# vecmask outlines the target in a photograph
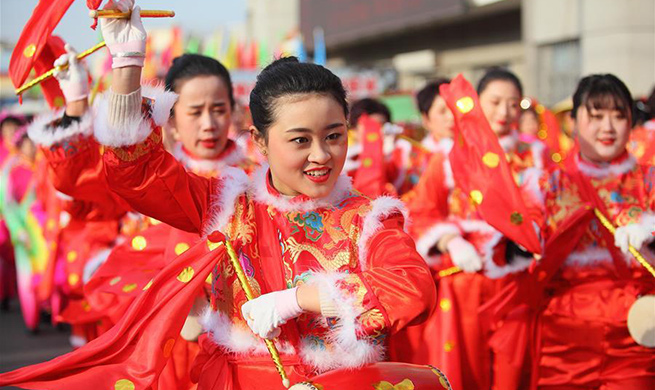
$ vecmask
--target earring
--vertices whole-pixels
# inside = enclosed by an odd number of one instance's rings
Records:
[[[267,152],[264,148],[264,150],[260,150],[260,153],[264,156],[268,155],[267,154]]]

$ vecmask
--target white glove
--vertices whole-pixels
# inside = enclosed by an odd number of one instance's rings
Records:
[[[623,226],[617,228],[614,235],[615,241],[615,246],[619,248],[624,254],[629,254],[629,245],[632,245],[636,250],[640,250],[643,245],[653,239],[653,231],[655,231],[655,226],[650,226],[646,221],[641,223],[633,223]]]
[[[297,288],[288,289],[265,294],[243,304],[241,308],[241,312],[251,330],[261,338],[272,339],[280,335],[280,331],[279,326],[283,325],[289,320],[297,317],[303,312],[297,303],[296,292]]]
[[[446,246],[449,253],[454,264],[465,272],[468,273],[474,273],[482,269],[482,261],[476,249],[473,245],[463,238],[458,236],[451,239]]]
[[[112,67],[117,68],[131,66],[138,66],[143,67],[145,58],[146,40],[147,34],[141,21],[140,12],[140,7],[134,7],[134,0],[110,0],[103,9],[117,9],[123,12],[133,11],[130,19],[119,19],[101,18],[100,23],[102,35],[112,56]]]
[[[54,63],[55,70],[53,75],[57,80],[67,102],[71,102],[84,99],[89,95],[89,91],[88,74],[84,63],[79,62],[77,58],[78,53],[68,43],[65,46],[66,53],[61,55]],[[68,68],[63,70],[57,68],[61,66],[68,64]]]

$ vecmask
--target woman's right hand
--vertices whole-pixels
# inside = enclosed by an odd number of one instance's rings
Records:
[[[101,18],[100,23],[102,35],[112,56],[112,68],[119,68],[132,66],[143,67],[145,58],[145,54],[147,34],[143,26],[140,15],[140,7],[134,7],[134,0],[110,0],[104,8],[106,10],[117,9],[123,12],[133,11],[130,19],[121,19]]]

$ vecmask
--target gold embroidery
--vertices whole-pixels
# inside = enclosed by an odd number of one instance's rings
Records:
[[[108,150],[112,151],[118,159],[124,162],[130,162],[134,161],[143,156],[149,153],[153,144],[157,144],[161,143],[162,139],[161,134],[157,131],[153,131],[149,137],[144,141],[138,144],[132,146],[126,147],[107,147],[107,151]]]
[[[302,252],[307,252],[313,256],[318,261],[322,268],[328,271],[336,271],[350,264],[350,251],[347,250],[338,252],[332,259],[328,259],[322,251],[316,246],[308,244],[302,244],[297,242],[293,237],[288,237],[285,243],[291,259],[294,264],[296,263],[299,257]]]

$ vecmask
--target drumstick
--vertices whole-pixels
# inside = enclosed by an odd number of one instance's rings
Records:
[[[229,240],[226,240],[226,247],[231,263],[235,270],[236,275],[245,293],[247,300],[249,301],[255,298],[248,280],[232,245]],[[289,380],[283,365],[278,351],[273,341],[268,339],[264,339],[265,343],[277,370],[282,379],[283,384],[285,388],[289,388],[290,384],[290,380]]]
[[[88,15],[92,18],[129,19],[131,16],[131,11],[127,12],[122,12],[119,10],[114,9],[112,10],[90,10]],[[174,17],[176,12],[169,10],[141,10],[139,15],[143,18],[159,18]]]
[[[629,251],[638,262],[655,278],[655,270],[651,264],[646,261],[642,254],[638,252],[638,250],[631,245],[629,245]],[[616,229],[606,216],[597,208],[594,208],[594,212],[596,216],[604,227],[610,231],[610,233],[615,234]]]
[[[16,95],[19,95],[23,92],[33,87],[47,79],[53,76],[56,70],[64,70],[68,68],[68,63],[59,67],[53,68],[24,85],[19,88],[15,90]],[[80,60],[95,52],[100,49],[106,45],[104,41],[99,43],[87,50],[77,55],[77,59]]]
[[[462,271],[459,267],[455,266],[449,268],[447,268],[438,272],[438,276],[441,278],[450,276],[462,272]]]

